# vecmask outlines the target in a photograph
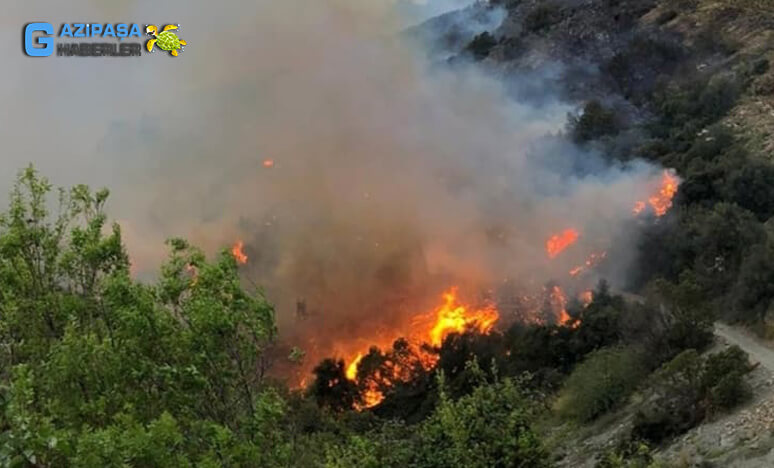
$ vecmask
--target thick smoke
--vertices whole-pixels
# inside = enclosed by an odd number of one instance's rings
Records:
[[[242,237],[250,260],[245,272],[277,303],[282,334],[319,355],[344,351],[336,346],[359,335],[367,343],[378,331],[405,327],[409,316],[435,299],[440,289],[457,284],[474,291],[508,280],[540,285],[562,275],[592,252],[622,238],[633,238],[632,205],[647,196],[658,182],[659,171],[646,165],[615,167],[567,143],[560,137],[570,106],[558,104],[533,106],[508,100],[505,85],[473,68],[456,66],[454,71],[424,65],[415,43],[406,43],[391,33],[400,22],[389,14],[394,2],[349,0],[264,0],[256,2],[179,2],[177,6],[141,1],[105,9],[97,2],[42,8],[25,5],[3,22],[3,33],[17,41],[22,23],[33,19],[149,22],[159,18],[182,24],[180,35],[190,44],[178,59],[158,54],[140,59],[18,59],[16,71],[3,81],[2,95],[9,105],[2,128],[5,168],[11,172],[31,160],[58,183],[84,182],[113,188],[112,208],[123,224],[137,274],[153,270],[164,256],[163,239],[183,235],[211,252]],[[552,234],[572,226],[582,234],[577,249],[552,261],[547,260],[544,241]],[[613,259],[616,275],[626,272],[627,257]],[[310,319],[297,318],[297,302],[303,299]],[[21,54],[15,46],[5,56]]]

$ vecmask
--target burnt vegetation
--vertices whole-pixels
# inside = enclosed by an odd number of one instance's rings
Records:
[[[59,216],[49,211],[53,187],[31,168],[22,172],[0,223],[0,462],[5,466],[191,466],[470,467],[551,466],[550,447],[543,435],[545,420],[586,424],[631,405],[635,419],[615,449],[599,456],[599,466],[645,466],[652,461],[650,449],[743,402],[751,392],[745,377],[751,370],[746,354],[736,347],[708,354],[715,319],[748,324],[763,335],[774,336],[770,315],[774,298],[774,244],[770,222],[774,212],[774,167],[739,130],[725,120],[742,98],[774,93],[768,61],[761,56],[737,55],[734,43],[710,45],[701,34],[691,43],[669,28],[689,7],[665,5],[648,23],[642,18],[663,2],[599,1],[583,12],[559,2],[500,1],[519,31],[482,32],[457,51],[481,61],[518,42],[518,51],[501,56],[515,62],[537,36],[574,50],[587,36],[573,37],[572,23],[592,11],[615,24],[645,24],[632,33],[597,31],[611,34],[606,56],[590,50],[585,57],[601,70],[568,120],[568,138],[620,159],[621,152],[674,168],[682,180],[673,210],[644,229],[627,299],[600,281],[589,304],[569,306],[570,321],[564,325],[516,323],[495,333],[452,333],[432,352],[438,362],[430,368],[421,365],[417,350],[398,339],[389,350],[373,348],[363,357],[355,380],[348,377],[345,362],[330,358],[318,363],[308,387],[294,390],[265,376],[265,358],[278,336],[273,309],[260,292],[242,288],[235,259],[225,251],[212,262],[182,239],[169,242],[170,253],[155,282],[148,284],[132,279],[119,225],[108,226],[104,207],[108,194],[79,187],[61,193]],[[369,391],[384,395],[379,405],[364,409]],[[704,60],[721,64],[705,72],[695,67]],[[568,84],[568,99],[583,88]],[[396,377],[396,365],[407,373]],[[632,130],[637,138],[622,140]]]

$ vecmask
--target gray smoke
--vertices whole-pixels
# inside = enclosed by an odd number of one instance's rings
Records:
[[[85,183],[112,188],[111,211],[123,225],[136,273],[153,271],[164,257],[164,238],[183,235],[211,252],[244,238],[250,258],[246,273],[263,286],[277,306],[285,336],[314,336],[320,353],[336,352],[336,343],[373,332],[376,323],[387,329],[406,325],[406,315],[452,284],[481,286],[511,280],[540,284],[559,276],[614,239],[636,238],[631,212],[634,201],[646,198],[658,183],[659,171],[643,163],[622,167],[608,165],[597,155],[581,151],[558,136],[572,107],[545,96],[540,107],[508,100],[505,89],[519,83],[502,83],[471,67],[456,66],[454,71],[424,65],[421,53],[392,34],[403,22],[392,15],[394,2],[349,0],[126,2],[104,7],[101,1],[14,3],[2,20],[2,53],[9,71],[0,82],[4,175],[0,189],[6,193],[14,171],[32,161],[57,184]],[[139,59],[23,58],[18,43],[21,26],[31,20],[163,23],[181,23],[180,36],[190,44],[178,59],[161,53]],[[545,240],[552,234],[571,227],[582,233],[578,245],[553,261],[546,259]],[[296,304],[301,297],[321,319],[297,323]],[[625,273],[630,258],[614,258],[616,272]]]

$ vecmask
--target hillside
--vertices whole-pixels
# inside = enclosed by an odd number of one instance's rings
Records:
[[[45,146],[24,147],[32,163],[18,173],[0,217],[0,466],[13,467],[549,468],[556,467],[622,468],[770,466],[774,459],[774,6],[767,0],[490,0],[431,19],[396,36],[389,2],[283,0],[232,5],[191,2],[185,13],[206,23],[179,57],[156,53],[178,86],[141,86],[133,81],[150,73],[127,72],[113,105],[83,99],[80,119],[59,119],[46,126],[48,99],[29,107],[39,120],[18,117],[41,145],[76,147],[52,164],[52,177],[100,175],[116,192],[80,184],[58,189],[34,163],[46,163]],[[109,69],[95,61],[68,71],[99,97]],[[27,97],[38,82],[25,77],[3,92]],[[56,91],[56,105],[80,94]],[[223,52],[223,43],[243,45]]]

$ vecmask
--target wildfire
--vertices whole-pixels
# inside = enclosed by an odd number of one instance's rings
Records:
[[[350,361],[345,370],[346,378],[365,387],[361,394],[362,404],[356,406],[356,409],[370,408],[379,404],[384,398],[384,394],[379,388],[390,387],[396,382],[410,380],[412,369],[420,367],[426,370],[432,369],[437,363],[438,359],[437,355],[424,349],[419,343],[428,343],[436,347],[441,346],[445,338],[450,334],[474,330],[483,334],[489,333],[499,318],[498,310],[492,303],[479,308],[472,308],[461,304],[458,298],[458,290],[455,286],[442,294],[443,303],[431,313],[416,316],[411,325],[420,329],[409,336],[413,339],[407,343],[412,357],[406,362],[386,361],[386,376],[378,371],[363,382],[359,382],[358,370],[364,355],[361,351]]]
[[[347,366],[346,373],[346,377],[350,380],[356,380],[358,368],[359,364],[363,357],[363,353],[358,353],[355,359]]]
[[[484,334],[488,333],[499,318],[499,314],[494,306],[490,305],[480,309],[470,311],[465,306],[458,303],[457,294],[457,288],[453,288],[443,295],[444,304],[436,310],[437,320],[435,324],[429,333],[430,343],[440,347],[445,337],[454,332],[461,333],[469,329],[472,329]]]
[[[566,309],[567,301],[566,295],[558,285],[554,285],[551,290],[550,299],[551,306],[556,315],[556,320],[558,324],[564,326],[571,320],[571,318]]]
[[[637,201],[633,209],[633,213],[637,215],[641,214],[649,204],[655,215],[660,217],[666,214],[673,204],[673,199],[678,190],[679,180],[673,171],[669,170],[664,170],[662,177],[661,184],[658,190],[655,194],[648,198],[647,205],[645,201]]]
[[[546,242],[546,251],[549,257],[553,259],[568,247],[575,243],[578,239],[580,235],[578,231],[574,229],[567,229],[561,233],[551,236]]]
[[[248,256],[243,252],[244,246],[244,242],[239,239],[232,247],[231,252],[237,263],[244,265],[248,262]]]
[[[577,276],[583,272],[595,267],[596,266],[605,259],[607,255],[607,251],[603,251],[599,253],[592,253],[583,264],[575,267],[569,271],[570,276]]]
[[[274,160],[270,159],[265,159],[263,162],[263,167],[268,169],[269,168],[273,168],[275,164]]]

